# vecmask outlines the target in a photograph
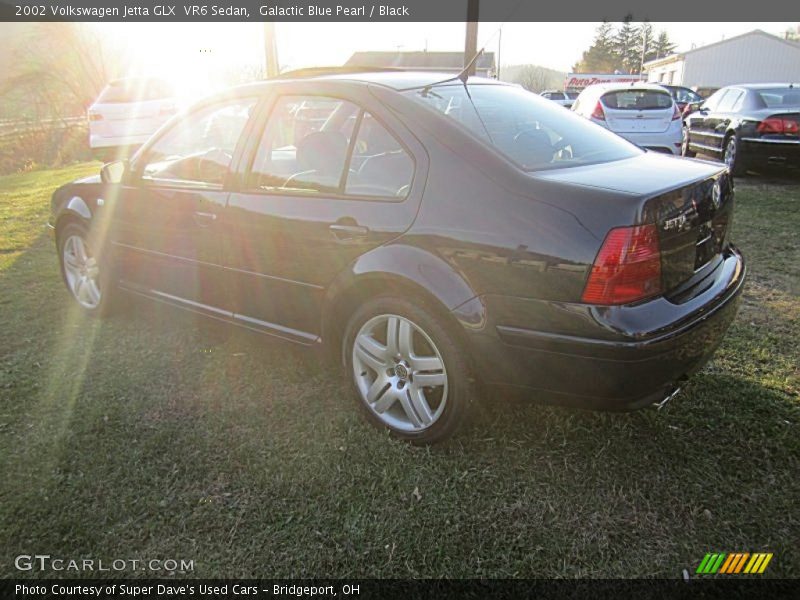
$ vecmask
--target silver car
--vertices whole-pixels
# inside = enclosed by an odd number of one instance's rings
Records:
[[[632,83],[613,83],[597,84],[586,87],[578,97],[572,107],[573,111],[597,124],[607,128],[641,147],[654,151],[680,156],[682,141],[682,125],[681,112],[669,92],[660,85],[637,82]]]

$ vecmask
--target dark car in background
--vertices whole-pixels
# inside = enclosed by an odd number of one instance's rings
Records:
[[[658,84],[669,92],[678,107],[679,111],[683,114],[686,108],[691,105],[701,103],[705,98],[695,91],[687,87],[663,84]]]
[[[167,303],[220,321],[313,348],[328,348],[341,362],[358,404],[371,422],[415,443],[433,443],[453,434],[483,388],[497,397],[519,391],[537,400],[598,409],[630,409],[665,401],[710,358],[733,318],[745,276],[744,260],[728,239],[735,193],[726,168],[714,164],[648,153],[603,128],[521,88],[475,77],[463,82],[447,74],[380,72],[287,77],[238,88],[207,99],[168,123],[128,161],[106,164],[100,175],[66,185],[54,192],[50,222],[65,283],[78,308],[97,316],[119,306],[124,291]]]
[[[746,84],[725,87],[719,90],[701,104],[698,110],[686,116],[684,124],[682,155],[692,157],[698,152],[712,155],[723,160],[734,175],[742,175],[748,170],[762,170],[770,168],[800,167],[800,138],[797,133],[800,122],[800,86],[793,84]]]

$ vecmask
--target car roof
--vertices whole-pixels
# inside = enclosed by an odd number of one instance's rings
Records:
[[[773,88],[779,87],[794,88],[800,89],[800,84],[788,82],[780,82],[776,83],[756,83],[734,84],[724,87],[747,89],[753,90]]]
[[[663,91],[665,86],[655,83],[645,82],[635,82],[613,83],[615,82],[593,84],[584,88],[584,90],[609,92],[607,91],[622,91],[633,88],[657,91]]]
[[[411,89],[450,80],[457,80],[457,74],[450,72],[426,71],[408,71],[396,69],[356,70],[352,72],[338,69],[314,68],[290,72],[271,79],[239,86],[235,89],[250,91],[267,90],[276,83],[306,81],[345,82],[367,83],[379,85],[397,90]],[[471,85],[510,85],[490,78],[473,76],[468,79],[467,83]]]

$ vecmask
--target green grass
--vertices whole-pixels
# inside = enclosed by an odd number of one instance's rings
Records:
[[[52,242],[42,233],[50,192],[57,184],[97,169],[88,165],[0,178],[1,243],[0,290],[0,576],[16,576],[14,556],[41,553],[70,558],[121,559],[173,558],[194,560],[194,576],[487,577],[678,577],[684,567],[693,572],[705,552],[768,551],[776,553],[766,575],[800,577],[800,383],[799,379],[800,185],[739,184],[734,239],[749,259],[751,277],[742,310],[713,362],[665,410],[612,414],[542,407],[496,397],[477,423],[445,446],[425,450],[400,443],[364,424],[337,372],[291,347],[201,324],[192,316],[138,302],[134,313],[102,322],[83,319],[72,309],[60,280]]]

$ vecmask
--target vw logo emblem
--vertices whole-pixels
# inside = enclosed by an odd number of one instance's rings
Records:
[[[402,381],[408,380],[409,373],[408,369],[404,364],[400,363],[395,366],[395,375]]]
[[[719,208],[721,203],[721,186],[718,180],[714,184],[712,191],[712,203],[715,208]]]

